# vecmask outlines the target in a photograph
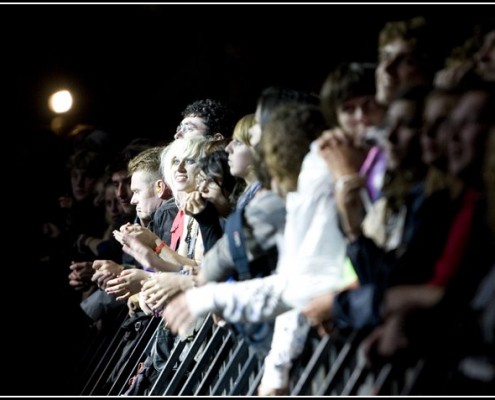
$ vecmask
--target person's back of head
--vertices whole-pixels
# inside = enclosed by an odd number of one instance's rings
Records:
[[[310,144],[320,135],[326,127],[326,123],[319,107],[311,104],[288,104],[277,107],[273,112],[266,126],[260,142],[260,151],[269,173],[276,182],[282,194],[296,190],[298,178],[303,161],[310,148]]]
[[[255,148],[255,154],[254,163],[258,179],[262,186],[268,188],[270,187],[270,177],[268,173],[268,169],[264,166],[264,159],[258,155],[261,150],[258,145],[263,134],[264,127],[269,121],[274,110],[278,107],[284,105],[293,105],[302,104],[313,105],[319,107],[320,101],[319,97],[312,93],[291,88],[278,86],[271,86],[264,89],[258,98],[255,116],[255,124],[249,129],[251,146]]]
[[[259,96],[257,103],[257,107],[260,111],[258,122],[261,128],[268,122],[269,116],[273,109],[282,104],[290,103],[301,104],[308,104],[319,105],[319,99],[317,95],[305,91],[297,90],[292,88],[279,86],[271,86],[264,89]]]

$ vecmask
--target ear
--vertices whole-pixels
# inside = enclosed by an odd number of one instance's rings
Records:
[[[166,186],[164,181],[160,179],[161,180],[157,180],[154,184],[155,192],[156,192],[156,196],[161,198],[163,194],[165,187]]]
[[[213,140],[217,140],[217,141],[225,139],[224,135],[221,133],[218,132],[213,135]]]
[[[172,195],[171,189],[169,187],[165,182],[164,180],[160,179],[156,181],[154,185],[156,193],[156,196],[160,198],[165,200],[171,197]]]

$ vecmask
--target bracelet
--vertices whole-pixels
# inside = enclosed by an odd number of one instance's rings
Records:
[[[161,242],[156,246],[154,251],[155,251],[156,254],[160,254],[161,251],[166,245],[164,241]]]

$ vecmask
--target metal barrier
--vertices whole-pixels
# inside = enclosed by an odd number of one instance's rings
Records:
[[[111,323],[102,330],[97,332],[88,339],[85,352],[79,362],[74,372],[71,380],[68,384],[68,390],[73,394],[88,394],[94,384],[95,380],[98,379],[100,370],[105,367],[108,362],[108,356],[121,339],[120,332],[121,323],[126,319],[127,313],[127,307],[123,307],[115,314],[115,323]]]
[[[255,396],[263,371],[263,363],[242,339],[238,338],[232,331],[214,324],[212,317],[208,315],[192,341],[177,341],[171,353],[150,392],[150,396]],[[309,339],[305,350],[306,356],[295,361],[291,371],[290,396],[343,396],[408,395],[413,394],[424,365],[423,359],[411,364],[395,364],[387,363],[378,368],[373,369],[368,366],[358,349],[365,332],[352,331],[346,336],[327,337],[320,338],[314,334]],[[157,329],[156,324],[150,324],[115,381],[108,393],[101,393],[99,383],[107,379],[114,358],[111,351],[105,353],[100,361],[101,365],[107,366],[97,368],[101,376],[97,380],[92,376],[86,386],[92,386],[90,391],[85,387],[87,393],[94,394],[123,395],[129,379],[153,342],[154,333]],[[118,332],[112,341],[118,341]]]

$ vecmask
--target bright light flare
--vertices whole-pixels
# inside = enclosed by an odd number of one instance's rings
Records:
[[[49,106],[52,111],[58,114],[68,112],[71,108],[73,103],[73,99],[71,93],[67,90],[62,90],[57,92],[56,92],[50,96],[49,101]]]

